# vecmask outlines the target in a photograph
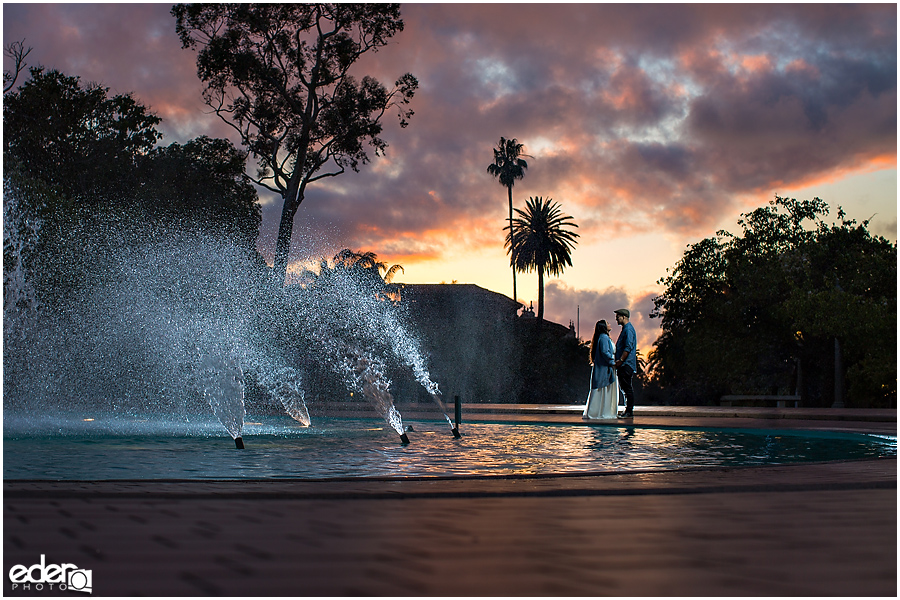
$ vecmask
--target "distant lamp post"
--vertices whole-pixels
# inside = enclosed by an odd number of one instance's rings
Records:
[[[843,395],[843,376],[842,353],[839,339],[835,336],[834,345],[834,400],[832,408],[844,408]]]

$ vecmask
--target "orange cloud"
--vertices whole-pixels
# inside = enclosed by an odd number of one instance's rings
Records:
[[[772,181],[770,188],[782,187],[787,191],[827,184],[832,184],[853,175],[872,172],[897,167],[897,154],[880,154],[875,156],[861,158],[853,164],[843,165],[824,173],[814,174],[808,177],[796,179],[789,182],[781,181]]]
[[[820,75],[819,69],[802,58],[797,58],[786,65],[785,70],[786,72],[794,74],[805,74],[814,78],[818,78]]]
[[[347,245],[373,251],[393,263],[448,260],[455,266],[476,252],[492,252],[502,264],[507,192],[485,171],[499,136],[517,137],[534,156],[525,177],[514,189],[514,206],[521,207],[528,196],[551,197],[576,219],[582,236],[622,237],[650,232],[667,237],[705,235],[751,196],[765,203],[774,193],[837,180],[854,173],[896,168],[896,14],[896,5],[655,5],[652,10],[628,4],[524,4],[512,14],[505,5],[404,4],[405,30],[381,51],[360,61],[357,75],[371,74],[388,85],[401,73],[412,71],[422,83],[411,106],[417,114],[403,131],[392,117],[383,119],[388,152],[357,172],[311,186],[296,222],[308,237],[296,243],[304,252]],[[160,127],[181,142],[202,134],[220,138],[235,134],[203,109],[194,52],[181,49],[167,5],[144,4],[76,5],[11,3],[4,6],[4,29],[10,39],[26,38],[35,47],[33,61],[109,86],[116,93],[130,92],[165,119]],[[282,203],[265,192],[260,250],[271,255]],[[502,65],[502,87],[485,75],[486,60]],[[760,50],[761,31],[771,43]]]
[[[753,73],[772,70],[772,60],[766,55],[745,55],[737,58],[737,61],[743,70]]]

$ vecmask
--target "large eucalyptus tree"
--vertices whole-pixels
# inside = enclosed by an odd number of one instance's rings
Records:
[[[419,84],[415,77],[408,72],[397,79],[391,91],[370,75],[357,80],[349,71],[363,54],[376,52],[404,27],[398,4],[236,4],[177,4],[172,10],[183,48],[200,47],[197,59],[198,77],[205,83],[204,102],[227,124],[235,130],[260,167],[251,181],[282,196],[283,204],[274,257],[273,280],[278,286],[284,283],[295,216],[310,183],[343,174],[347,168],[356,171],[369,160],[366,143],[380,156],[388,146],[382,138],[382,115],[396,107],[401,127],[405,127],[414,112],[407,107]]]

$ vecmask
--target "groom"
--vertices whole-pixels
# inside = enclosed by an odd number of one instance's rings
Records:
[[[636,354],[636,333],[634,327],[630,323],[630,313],[628,309],[619,309],[615,311],[616,321],[622,328],[616,342],[615,359],[615,366],[620,387],[625,395],[626,401],[625,412],[618,417],[625,419],[633,418],[634,398],[632,379],[637,369]]]

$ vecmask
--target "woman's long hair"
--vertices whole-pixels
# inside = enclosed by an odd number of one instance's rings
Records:
[[[604,333],[608,333],[609,328],[605,320],[601,320],[596,323],[590,346],[590,364],[594,365],[594,354],[598,344],[599,336]]]

